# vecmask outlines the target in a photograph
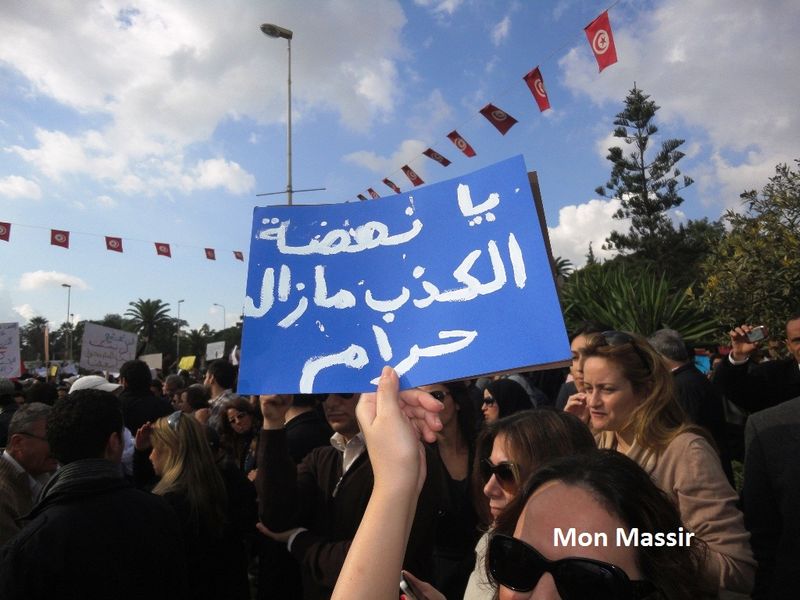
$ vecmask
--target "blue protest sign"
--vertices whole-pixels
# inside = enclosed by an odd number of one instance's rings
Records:
[[[563,361],[570,357],[569,345],[523,158],[518,156],[478,171],[402,194],[361,203],[308,206],[274,206],[254,209],[238,392],[245,394],[271,393],[352,392],[372,390],[384,364],[396,368],[403,388]]]

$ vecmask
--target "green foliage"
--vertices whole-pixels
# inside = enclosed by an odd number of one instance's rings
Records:
[[[574,271],[574,265],[569,259],[558,256],[553,259],[555,268],[556,276],[564,279],[568,278],[570,274]]]
[[[139,334],[146,343],[144,352],[168,352],[171,348],[172,340],[176,330],[174,320],[169,315],[169,305],[158,299],[154,300],[146,300],[140,299],[129,303],[130,307],[124,314],[129,320],[131,329]]]
[[[21,357],[23,361],[44,360],[45,355],[44,348],[44,327],[49,324],[46,318],[39,316],[34,316],[21,328],[20,335]]]
[[[607,247],[623,253],[638,253],[644,258],[657,263],[663,261],[665,250],[670,247],[667,241],[675,237],[675,230],[666,212],[672,208],[679,206],[683,201],[678,192],[692,183],[692,179],[685,176],[679,181],[681,174],[676,165],[685,155],[678,149],[685,140],[669,139],[664,141],[651,159],[651,137],[659,131],[653,120],[659,107],[648,96],[634,86],[625,99],[625,109],[616,115],[614,137],[624,139],[632,150],[626,157],[621,147],[610,147],[607,158],[612,164],[611,177],[604,187],[597,187],[596,192],[602,196],[620,199],[621,207],[613,217],[619,219],[631,219],[631,227],[628,233],[613,231],[607,240]]]
[[[575,272],[567,281],[562,289],[562,298],[567,329],[574,330],[582,322],[588,320],[605,323],[617,329],[636,332],[646,336],[661,328],[677,329],[687,341],[699,342],[713,340],[718,328],[693,301],[692,294],[688,288],[672,291],[664,274],[658,276],[648,270],[636,269],[612,263],[587,267]]]
[[[702,265],[703,279],[701,301],[725,328],[743,323],[766,324],[774,332],[783,331],[787,317],[800,308],[800,172],[782,163],[776,167],[776,173],[759,194],[754,190],[743,193],[744,213],[728,211],[723,218],[730,230]]]

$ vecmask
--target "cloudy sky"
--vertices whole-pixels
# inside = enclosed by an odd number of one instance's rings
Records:
[[[0,323],[43,315],[57,326],[66,319],[66,282],[72,286],[71,310],[78,320],[122,312],[136,298],[159,298],[173,306],[184,298],[181,315],[193,326],[222,327],[224,305],[229,326],[235,322],[243,304],[247,264],[234,260],[232,250],[247,251],[253,206],[285,202],[285,196],[255,197],[286,187],[286,42],[264,37],[258,26],[267,21],[293,30],[292,59],[294,189],[325,187],[325,191],[294,195],[296,204],[352,201],[369,187],[390,195],[381,180],[388,176],[406,190],[409,185],[399,168],[408,161],[428,183],[448,179],[519,153],[538,172],[554,253],[582,265],[590,241],[597,254],[613,223],[614,202],[596,198],[593,189],[607,180],[611,124],[633,82],[657,101],[662,135],[686,139],[682,171],[695,179],[674,219],[717,217],[727,208],[737,207],[742,190],[762,187],[778,163],[799,157],[800,5],[796,0],[622,0],[609,11],[620,61],[600,74],[581,30],[609,4],[587,0],[523,1],[459,0],[285,0],[216,2],[208,0],[99,0],[95,2],[31,0],[0,5],[0,222],[12,222],[11,242],[0,242]],[[540,114],[521,77],[540,64],[553,109]],[[520,121],[505,137],[498,134],[476,111],[491,101]],[[460,156],[445,135],[455,128],[474,145],[477,157]],[[72,232],[69,250],[49,245],[51,227]],[[446,169],[419,155],[429,144],[454,162]],[[105,251],[104,235],[123,237],[124,254]],[[156,256],[153,242],[171,243],[172,259]],[[216,248],[217,261],[206,260],[204,247]]]

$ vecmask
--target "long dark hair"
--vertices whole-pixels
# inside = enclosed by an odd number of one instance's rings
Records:
[[[546,483],[556,481],[585,489],[611,514],[617,516],[629,530],[635,528],[643,532],[677,532],[682,525],[679,511],[663,491],[658,488],[647,473],[634,461],[614,450],[596,450],[580,456],[567,456],[555,459],[538,469],[526,483],[520,493],[498,519],[495,532],[513,535],[518,520],[531,496]],[[707,545],[693,536],[690,547],[638,546],[636,561],[644,579],[651,582],[661,594],[656,597],[672,600],[690,600],[713,597],[709,590],[702,588],[702,571],[707,555]]]
[[[499,417],[505,417],[517,412],[534,408],[530,397],[523,386],[514,380],[505,378],[502,378],[497,380],[491,381],[487,384],[486,389],[497,404],[499,411]]]
[[[519,469],[522,483],[541,465],[553,458],[596,450],[596,442],[588,427],[579,419],[571,414],[550,408],[543,407],[515,413],[487,425],[478,438],[473,479],[474,498],[481,498],[476,504],[476,509],[483,523],[490,524],[491,520],[487,501],[482,491],[485,484],[480,475],[479,463],[490,456],[494,441],[499,435],[503,435],[509,456]]]

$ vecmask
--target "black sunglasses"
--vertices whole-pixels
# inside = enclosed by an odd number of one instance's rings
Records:
[[[177,432],[179,423],[183,413],[182,411],[176,411],[169,415],[167,419],[167,423],[169,427],[172,431]]]
[[[597,345],[602,346],[606,345],[611,346],[617,346],[625,344],[629,344],[637,355],[648,373],[652,373],[652,370],[645,354],[639,347],[634,337],[625,332],[609,330],[601,333],[600,335],[605,343]]]
[[[498,483],[503,490],[509,492],[516,492],[520,482],[520,474],[518,464],[511,462],[502,462],[494,465],[488,457],[480,462],[480,471],[482,479],[486,484],[493,474]]]
[[[495,399],[490,397],[491,398],[486,398],[485,396],[482,403],[488,406],[493,406],[495,403]]]
[[[439,402],[444,402],[444,400],[449,394],[449,392],[442,390],[435,390],[433,391],[428,392],[428,393]]]
[[[546,559],[530,545],[521,540],[503,534],[494,534],[490,540],[488,552],[490,572],[496,583],[518,592],[528,592],[534,589],[542,575],[546,572],[551,574],[560,595],[564,600],[584,600],[588,598],[595,600],[637,600],[645,598],[656,590],[650,581],[631,581],[622,569],[614,565],[600,561],[586,558],[568,558],[552,561]]]

